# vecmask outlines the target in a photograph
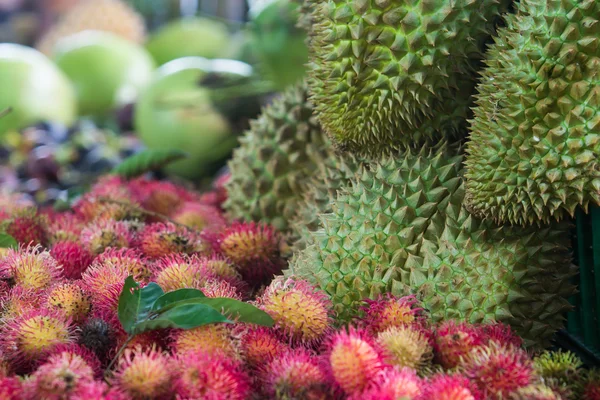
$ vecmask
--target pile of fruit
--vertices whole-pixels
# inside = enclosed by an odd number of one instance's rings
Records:
[[[72,211],[57,212],[52,209],[39,209],[18,196],[2,197],[2,230],[20,243],[19,247],[3,249],[0,264],[2,311],[0,393],[2,399],[167,399],[174,398],[197,399],[444,399],[599,399],[600,373],[583,369],[581,361],[569,352],[528,353],[510,327],[498,323],[470,324],[448,320],[434,323],[415,296],[396,297],[388,295],[364,301],[356,317],[344,324],[335,319],[334,308],[326,293],[301,278],[274,276],[283,270],[285,246],[283,236],[268,224],[227,222],[220,208],[226,196],[222,184],[228,177],[220,178],[213,191],[200,195],[170,183],[140,178],[126,181],[115,175],[101,179],[75,203]],[[211,298],[227,298],[250,302],[273,318],[271,327],[242,322],[206,324],[188,329],[153,329],[130,336],[123,311],[124,283],[129,276],[149,291],[158,284],[166,294],[196,288]]]

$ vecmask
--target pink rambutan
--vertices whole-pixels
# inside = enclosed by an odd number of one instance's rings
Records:
[[[573,397],[565,397],[561,396],[556,393],[550,388],[542,384],[533,384],[528,386],[518,389],[515,393],[511,395],[510,400],[557,400],[570,399]]]
[[[202,273],[207,277],[221,279],[229,282],[236,286],[243,284],[243,281],[241,275],[232,262],[220,254],[215,253],[209,256],[204,256],[199,258],[202,268]]]
[[[332,324],[332,303],[324,292],[304,280],[279,276],[273,280],[263,293],[256,301],[257,305],[271,316],[275,322],[276,328],[288,336],[292,341],[309,344],[314,344],[318,342],[330,331]]]
[[[375,378],[366,390],[349,397],[348,400],[396,400],[401,399],[416,400],[420,393],[422,384],[420,379],[413,370],[406,368],[399,369],[395,368],[384,368]]]
[[[336,383],[347,395],[351,395],[359,393],[365,390],[375,379],[385,365],[377,351],[372,340],[365,331],[350,328],[347,330],[341,330],[332,335],[327,346],[327,350],[326,359],[330,374]]]
[[[228,282],[220,279],[210,279],[200,286],[200,290],[208,297],[216,298],[219,297],[230,298],[238,300],[242,300],[243,296],[237,288]]]
[[[103,371],[101,363],[97,356],[89,349],[79,344],[73,343],[67,344],[60,344],[54,347],[52,351],[40,360],[43,361],[48,361],[53,357],[57,357],[61,355],[66,355],[71,358],[78,357],[82,359],[92,370],[94,376],[99,377]]]
[[[139,211],[140,206],[133,200],[134,196],[120,177],[116,176],[106,176],[99,179],[86,194],[84,194],[80,200],[75,203],[74,208],[76,214],[86,221],[93,221],[97,219],[108,219],[118,221],[139,218],[141,214]]]
[[[125,266],[112,263],[103,263],[96,261],[82,274],[82,287],[92,296],[93,307],[108,310],[116,312],[119,298],[126,278],[130,275]]]
[[[109,264],[113,264],[125,269],[132,275],[137,282],[147,282],[151,279],[153,272],[151,267],[151,263],[141,252],[136,249],[126,248],[122,248],[118,249],[114,248],[107,248],[106,250],[97,256],[96,261],[101,264],[105,265]]]
[[[61,312],[67,317],[71,319],[76,323],[80,322],[85,319],[91,309],[91,302],[90,295],[82,287],[80,281],[71,281],[58,283],[49,288],[46,294],[45,306],[49,309]]]
[[[197,252],[203,252],[207,251],[205,245],[196,234],[182,227],[178,227],[171,223],[153,223],[147,225],[140,234],[139,243],[139,247],[146,256],[153,258],[157,258],[176,253],[191,254]]]
[[[486,343],[492,340],[504,344],[511,344],[517,347],[521,347],[523,343],[522,338],[517,335],[511,328],[510,326],[502,323],[490,323],[486,324],[482,324],[475,327],[479,332],[484,342]]]
[[[110,247],[119,249],[129,247],[132,242],[132,238],[129,223],[125,221],[118,221],[107,219],[100,219],[84,227],[81,233],[81,241],[85,248],[89,250],[94,255],[98,255]]]
[[[274,275],[280,273],[284,265],[284,259],[280,256],[281,236],[272,226],[264,224],[234,222],[231,226],[225,229],[218,240],[221,252],[238,266],[244,280],[254,287],[258,287],[272,279]]]
[[[362,322],[367,328],[371,332],[375,335],[392,327],[397,327],[416,324],[422,326],[425,322],[425,316],[424,312],[415,296],[396,297],[390,294],[380,296],[377,300],[368,299],[364,300],[366,304],[361,310],[363,314]]]
[[[376,341],[386,362],[400,368],[404,367],[419,370],[429,364],[433,357],[432,341],[427,332],[415,325],[407,325],[403,326],[393,326],[378,334],[376,338]]]
[[[585,377],[583,384],[583,400],[600,400],[600,369],[595,369],[589,370]]]
[[[481,345],[484,343],[481,333],[475,326],[464,323],[458,323],[452,320],[448,320],[443,322],[436,328],[434,336],[435,343],[434,344],[436,359],[445,369],[450,369],[455,367],[459,364],[461,357],[465,357],[472,349]]]
[[[0,227],[7,233],[17,240],[17,242],[23,245],[27,245],[31,244],[38,245],[45,245],[47,241],[47,220],[44,216],[40,215],[35,207],[23,209],[11,214],[10,218],[1,222]]]
[[[0,378],[0,400],[22,400],[25,396],[22,385],[21,381],[18,377],[14,376],[15,377],[8,377]]]
[[[167,181],[149,180],[145,178],[139,178],[129,182],[128,187],[144,209],[164,215],[169,215],[183,203],[192,199],[193,195],[183,188]]]
[[[17,250],[12,248],[0,261],[0,275],[5,278],[12,278],[16,284],[26,289],[40,290],[44,289],[62,277],[62,268],[49,252],[42,249],[40,245],[34,246],[30,245],[26,247],[22,246]]]
[[[39,308],[43,302],[43,292],[32,289],[26,289],[20,286],[13,286],[2,300],[2,316],[6,319],[15,317],[23,314],[29,311]]]
[[[178,354],[200,351],[207,354],[221,353],[230,358],[239,358],[239,346],[237,342],[233,337],[231,327],[226,324],[209,324],[187,330],[174,330],[171,335],[172,340],[171,345],[172,352]]]
[[[70,322],[63,314],[47,310],[42,309],[40,310],[32,310],[23,314],[6,321],[5,322],[0,339],[1,346],[8,359],[19,365],[32,363],[50,352],[58,345],[70,343],[73,341],[73,334]]]
[[[202,273],[201,264],[199,258],[193,255],[192,256],[177,254],[172,254],[163,257],[157,260],[154,266],[154,281],[166,292],[184,288],[191,288],[200,289],[205,282],[205,279]]]
[[[58,400],[68,398],[70,394],[76,391],[81,383],[88,382],[92,382],[94,378],[94,372],[91,366],[89,366],[83,358],[78,355],[71,352],[62,352],[51,356],[41,365],[37,369],[25,383],[26,389],[32,399],[37,399]]]
[[[91,382],[87,382],[80,384],[76,390],[70,395],[69,400],[88,400],[92,399],[99,400],[130,400],[133,398],[117,388],[110,388],[105,382],[97,381],[93,381]]]
[[[50,220],[48,227],[48,239],[49,243],[54,244],[61,242],[78,242],[80,238],[81,232],[84,227],[84,223],[78,215],[69,212],[65,212],[57,215]]]
[[[290,352],[287,352],[275,358],[267,364],[261,374],[266,385],[265,392],[270,398],[279,399],[294,399],[298,398],[307,399],[326,399],[331,397],[331,386],[327,373],[323,368],[322,364],[319,359],[311,354],[305,349],[301,348]]]
[[[416,399],[421,400],[482,400],[484,399],[476,388],[466,377],[459,375],[451,375],[439,374],[435,376],[423,387],[421,395]]]
[[[169,360],[168,355],[153,348],[149,349],[142,349],[140,346],[132,349],[126,349],[120,357],[115,371],[111,380],[114,385],[134,398],[144,399],[147,398],[160,398],[166,396],[169,392],[171,388],[172,374],[171,369],[167,367]]]
[[[58,263],[62,266],[64,277],[68,279],[77,279],[81,278],[81,275],[93,261],[94,257],[90,251],[83,247],[80,243],[72,241],[61,241],[63,242],[58,242],[52,246],[50,253]]]
[[[222,215],[220,210],[213,206],[196,202],[186,202],[172,214],[172,219],[179,223],[193,228],[199,230],[205,230],[214,232],[218,232],[222,230],[226,227],[226,220]]]
[[[214,399],[243,400],[248,399],[250,392],[249,378],[242,369],[240,363],[219,353],[209,354],[198,352],[189,352],[176,358],[173,364],[174,368],[174,384],[175,394],[181,399]]]
[[[258,326],[244,326],[241,334],[240,343],[240,349],[245,361],[250,367],[255,368],[259,367],[276,357],[280,357],[285,353],[291,350],[289,346],[283,342],[278,334],[272,329]]]
[[[488,345],[473,348],[460,363],[459,368],[463,375],[475,383],[486,398],[506,398],[520,388],[527,386],[531,383],[534,373],[533,363],[526,352],[512,345],[501,344],[492,340]]]

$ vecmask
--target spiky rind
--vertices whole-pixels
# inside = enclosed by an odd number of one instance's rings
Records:
[[[24,289],[39,290],[43,290],[62,277],[62,268],[49,252],[45,250],[39,245],[30,245],[26,246],[22,246],[18,249],[10,249],[5,256],[0,259],[0,274],[5,278],[9,278],[14,280],[15,284],[20,286]]]
[[[140,347],[131,349],[127,348],[119,359],[117,367],[111,380],[114,385],[135,398],[159,398],[167,394],[171,388],[172,372],[170,369],[164,367],[169,364],[169,359],[167,355],[153,348],[147,350]]]

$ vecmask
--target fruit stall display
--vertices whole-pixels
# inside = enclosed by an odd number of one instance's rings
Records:
[[[598,331],[597,219],[600,202],[600,3],[595,0],[373,0],[305,0],[293,4],[298,27],[284,29],[283,37],[303,28],[305,51],[294,55],[309,60],[295,79],[290,69],[276,79],[270,74],[286,67],[268,47],[252,54],[272,66],[199,54],[195,44],[171,50],[171,43],[198,35],[201,28],[176,22],[142,46],[109,29],[58,37],[49,58],[32,49],[9,44],[0,64],[13,79],[10,92],[1,94],[0,138],[8,142],[3,156],[20,174],[3,184],[0,205],[0,399],[169,399],[600,400],[600,371],[593,364]],[[113,156],[100,158],[106,172],[75,192],[49,198],[28,190],[26,182],[36,179],[46,190],[75,188],[64,177],[89,156],[75,138],[114,138]],[[214,174],[228,128],[243,126],[261,97],[272,90],[279,91],[249,124],[223,170]],[[254,11],[253,43],[269,44],[263,24],[287,8],[269,3]],[[34,97],[25,82],[52,75],[62,94],[60,108],[47,96]],[[572,334],[561,350],[556,348],[567,327]],[[98,125],[112,119],[117,132],[108,132]],[[213,174],[210,186],[191,185]],[[242,89],[248,96],[226,97]]]

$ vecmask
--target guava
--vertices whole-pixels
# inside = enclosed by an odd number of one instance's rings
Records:
[[[210,60],[200,57],[186,57],[169,62],[158,69],[150,86],[143,91],[135,107],[134,116],[135,129],[143,143],[150,149],[176,149],[185,151],[190,157],[170,164],[165,171],[189,179],[201,178],[213,164],[227,155],[238,142],[225,112],[220,112],[226,110],[228,104],[235,104],[227,98],[219,98],[220,94],[226,93],[226,88],[221,85],[215,85],[214,77],[218,77],[219,81],[227,80],[235,82],[239,78],[245,78],[252,75],[252,67],[242,62],[231,60]]]
[[[135,101],[140,90],[144,88],[151,80],[155,65],[153,59],[143,47],[111,33],[98,31],[85,31],[65,37],[58,42],[53,53],[53,57],[57,65],[73,82],[76,90],[80,115],[101,116],[116,108]]]
[[[191,56],[197,56],[212,59],[222,57],[229,47],[231,38],[226,25],[218,21],[200,17],[189,17],[174,21],[166,25],[161,28],[149,38],[146,44],[147,49],[154,58],[158,65],[162,65],[168,62],[179,58]]]
[[[67,78],[45,55],[34,49],[17,44],[4,43],[0,45],[0,114],[6,114],[0,117],[0,137],[8,130],[16,130],[42,121],[55,122],[68,125],[74,122],[77,114],[75,92],[71,83]],[[8,108],[12,109],[8,114],[4,113]]]

